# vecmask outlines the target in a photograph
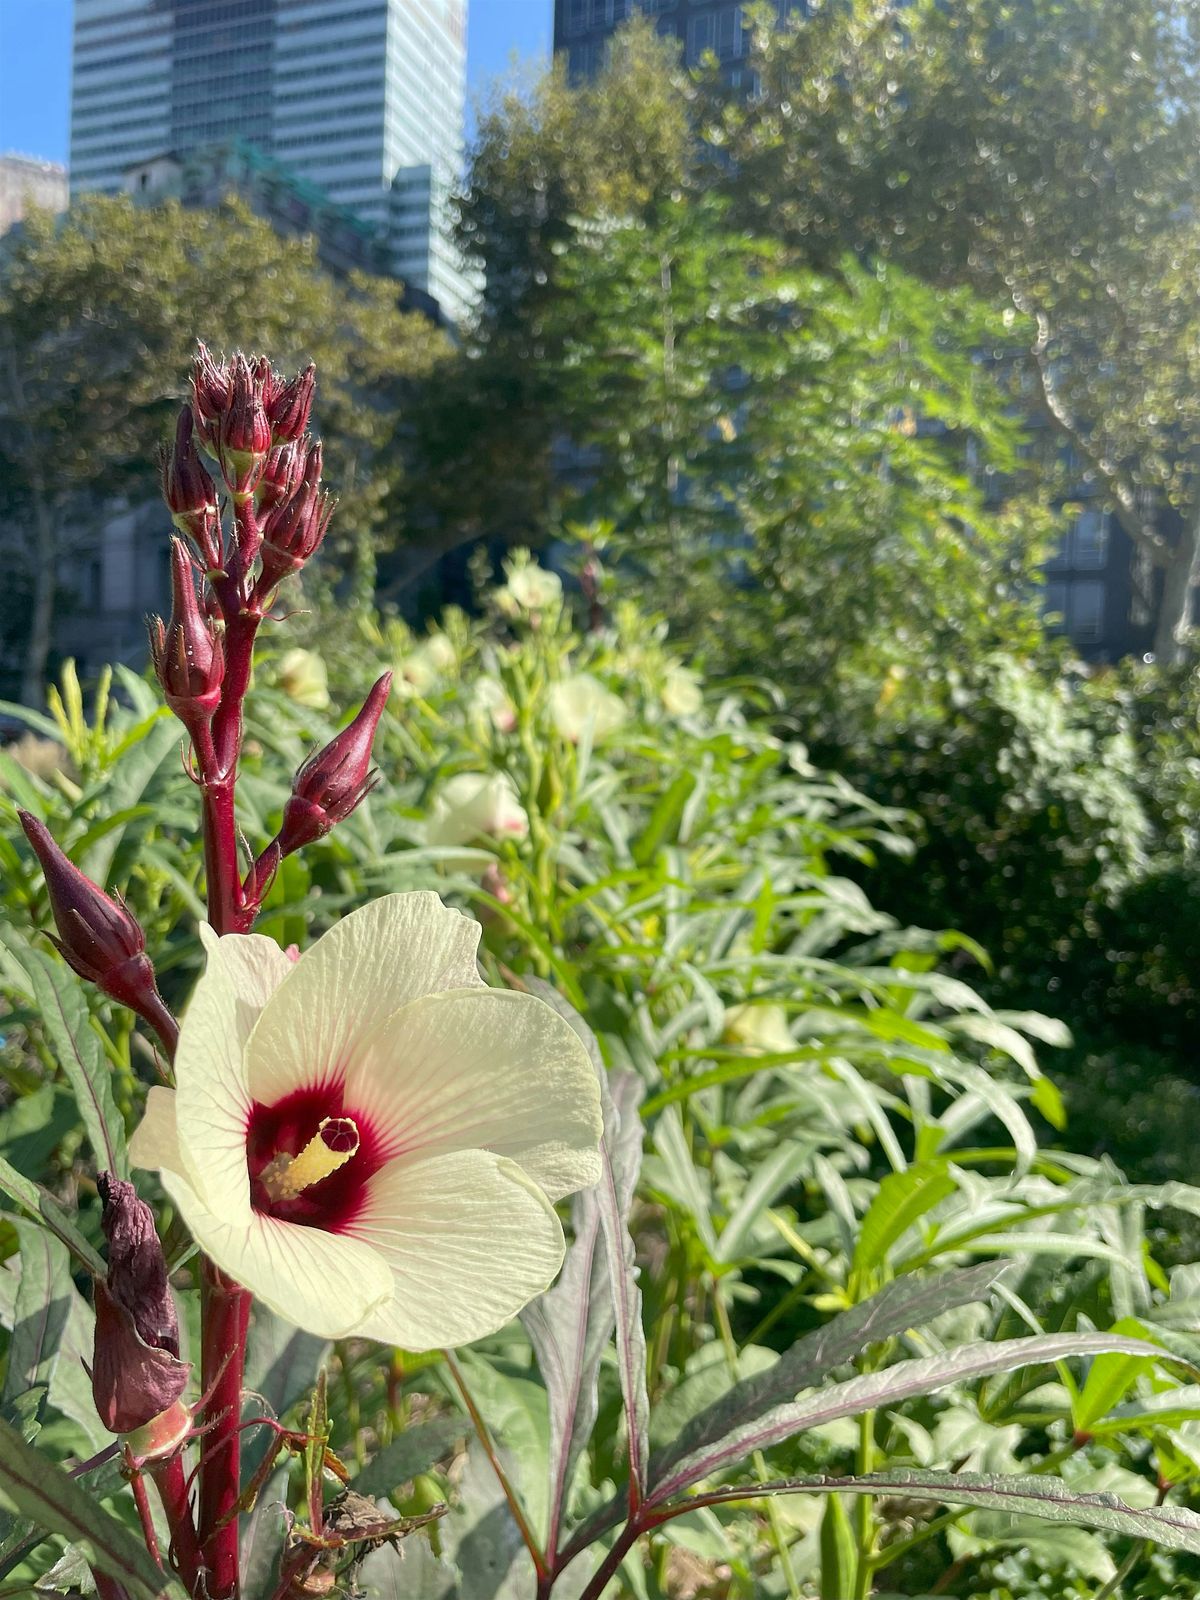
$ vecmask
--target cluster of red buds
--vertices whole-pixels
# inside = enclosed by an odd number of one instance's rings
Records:
[[[387,696],[389,678],[380,679],[358,716],[327,748],[310,758],[298,772],[280,832],[242,877],[238,873],[231,797],[241,739],[241,716],[257,629],[269,617],[279,586],[315,556],[328,530],[335,504],[321,485],[323,449],[307,432],[316,383],[312,365],[286,380],[264,359],[238,355],[220,364],[201,343],[193,366],[190,402],[180,413],[173,447],[163,456],[162,491],[179,533],[172,555],[172,611],[169,623],[155,617],[150,624],[152,657],[166,700],[187,730],[194,751],[194,773],[205,797],[205,833],[212,918],[219,931],[243,931],[250,926],[281,857],[322,836],[356,807],[371,788],[371,745]],[[228,506],[230,527],[223,527],[221,496],[201,459],[201,449],[214,461]]]
[[[286,381],[262,358],[216,362],[202,344],[193,368],[190,399],[178,416],[173,445],[161,457],[161,489],[177,533],[171,545],[171,618],[150,620],[150,655],[167,703],[182,724],[192,749],[188,769],[200,792],[210,922],[219,934],[250,930],[281,859],[327,833],[359,805],[378,779],[370,764],[373,740],[389,694],[391,674],[383,674],[352,721],[298,770],[277,833],[255,859],[244,862],[234,803],[246,700],[258,627],[270,620],[278,587],[317,554],[334,507],[321,485],[322,448],[306,434],[315,389],[312,366]],[[178,1327],[153,1218],[130,1185],[106,1174],[99,1179],[109,1251],[109,1273],[96,1281],[96,1342],[92,1376],[99,1414],[142,1462],[162,1462],[162,1488],[177,1549],[183,1541],[197,1570],[197,1529],[179,1464],[179,1447],[192,1425],[181,1398],[189,1369],[178,1358]],[[43,868],[60,952],[76,972],[142,1018],[158,1034],[169,1064],[178,1040],[178,1023],[159,993],[143,931],[127,907],[75,867],[39,819],[22,811],[22,826]],[[206,1427],[237,1430],[237,1407],[221,1396],[206,1346],[204,1383],[215,1391]],[[234,1540],[216,1566],[236,1571],[236,1521],[225,1517],[206,1527],[203,1512],[199,1531],[212,1546]],[[201,450],[215,463],[215,474],[203,464]]]

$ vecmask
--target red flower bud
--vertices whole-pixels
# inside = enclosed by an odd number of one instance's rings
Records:
[[[303,478],[306,454],[303,441],[288,441],[274,446],[267,457],[257,488],[259,510],[264,513],[287,502],[295,492]]]
[[[375,684],[355,719],[326,746],[307,760],[297,772],[276,841],[281,855],[286,855],[324,836],[358,806],[379,779],[370,767],[373,740],[389,694],[392,674],[387,671]]]
[[[263,386],[260,374],[252,370],[245,357],[239,353],[232,363],[230,400],[217,419],[216,443],[218,460],[227,485],[234,497],[243,497],[253,490],[272,442],[270,427],[263,404]]]
[[[92,1380],[94,1398],[102,1422],[114,1433],[127,1434],[146,1426],[174,1406],[186,1387],[190,1367],[179,1359],[178,1319],[168,1283],[165,1261],[150,1209],[138,1197],[132,1185],[103,1172],[97,1182],[103,1205],[101,1225],[110,1245],[108,1279],[95,1281],[96,1324]]]
[[[186,406],[180,411],[177,423],[174,445],[162,453],[160,460],[160,475],[163,496],[177,528],[199,542],[208,521],[217,511],[216,495],[212,480],[201,464],[193,439],[194,421],[191,408]]]
[[[145,1018],[171,1048],[179,1029],[158,994],[152,965],[145,953],[145,935],[123,902],[108,895],[71,863],[42,823],[27,812],[18,811],[22,827],[43,868],[58,937],[52,940],[77,975],[96,984],[103,992]]]
[[[276,440],[294,441],[300,439],[307,428],[315,391],[315,367],[311,362],[304,370],[287,382],[279,386],[267,402],[267,414]]]
[[[304,465],[303,481],[289,500],[273,509],[262,522],[262,591],[269,592],[285,577],[301,568],[320,546],[328,527],[334,507],[332,499],[321,492],[322,446],[318,442],[309,448]]]
[[[194,584],[191,561],[181,541],[175,538],[172,549],[172,615],[168,626],[157,616],[149,621],[150,649],[154,666],[167,703],[194,737],[196,729],[210,720],[220,701],[220,690],[224,675],[224,653],[220,639],[201,609]]]
[[[216,363],[205,345],[198,340],[197,354],[194,358],[192,376],[192,407],[196,431],[202,443],[212,454],[216,453],[217,421],[228,406],[232,393],[229,373],[226,365]]]

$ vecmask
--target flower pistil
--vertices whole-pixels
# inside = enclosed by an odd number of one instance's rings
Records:
[[[314,1184],[331,1175],[347,1163],[358,1150],[360,1141],[357,1124],[350,1117],[325,1117],[319,1125],[317,1132],[296,1156],[281,1152],[261,1172],[260,1179],[273,1201],[292,1199]]]

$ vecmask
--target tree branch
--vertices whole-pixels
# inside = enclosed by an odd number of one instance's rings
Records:
[[[1158,565],[1163,565],[1170,557],[1170,546],[1140,509],[1138,491],[1115,462],[1103,451],[1096,448],[1072,413],[1056,381],[1048,351],[1052,338],[1049,318],[1020,291],[1013,289],[1012,298],[1017,309],[1034,320],[1038,331],[1030,350],[1044,410],[1101,483],[1112,502],[1121,525],[1134,543],[1147,551]]]

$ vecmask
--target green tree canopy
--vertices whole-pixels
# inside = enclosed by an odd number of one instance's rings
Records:
[[[1156,654],[1175,660],[1186,631],[1200,548],[1200,422],[1196,409],[1196,327],[1200,240],[1194,221],[1195,154],[1200,142],[1200,13],[1186,0],[959,0],[949,6],[926,0],[901,9],[888,0],[833,0],[786,28],[762,26],[756,39],[761,95],[731,95],[712,74],[705,117],[709,181],[726,189],[740,221],[780,236],[803,260],[824,265],[847,251],[899,261],[934,285],[969,285],[1011,319],[1006,345],[1028,373],[1028,396],[1092,476],[1157,577],[1160,600]]]
[[[398,470],[394,436],[407,382],[430,373],[448,344],[423,318],[398,311],[396,284],[362,277],[338,284],[319,268],[312,239],[284,239],[237,202],[216,213],[136,205],[127,198],[88,197],[60,219],[35,210],[0,254],[0,514],[9,571],[29,603],[22,695],[39,700],[63,565],[97,532],[98,509],[118,496],[153,496],[155,450],[169,431],[194,341],[201,336],[215,348],[267,350],[281,367],[316,360],[321,374],[317,413],[335,478],[347,493],[331,538],[343,561],[379,536]]]

